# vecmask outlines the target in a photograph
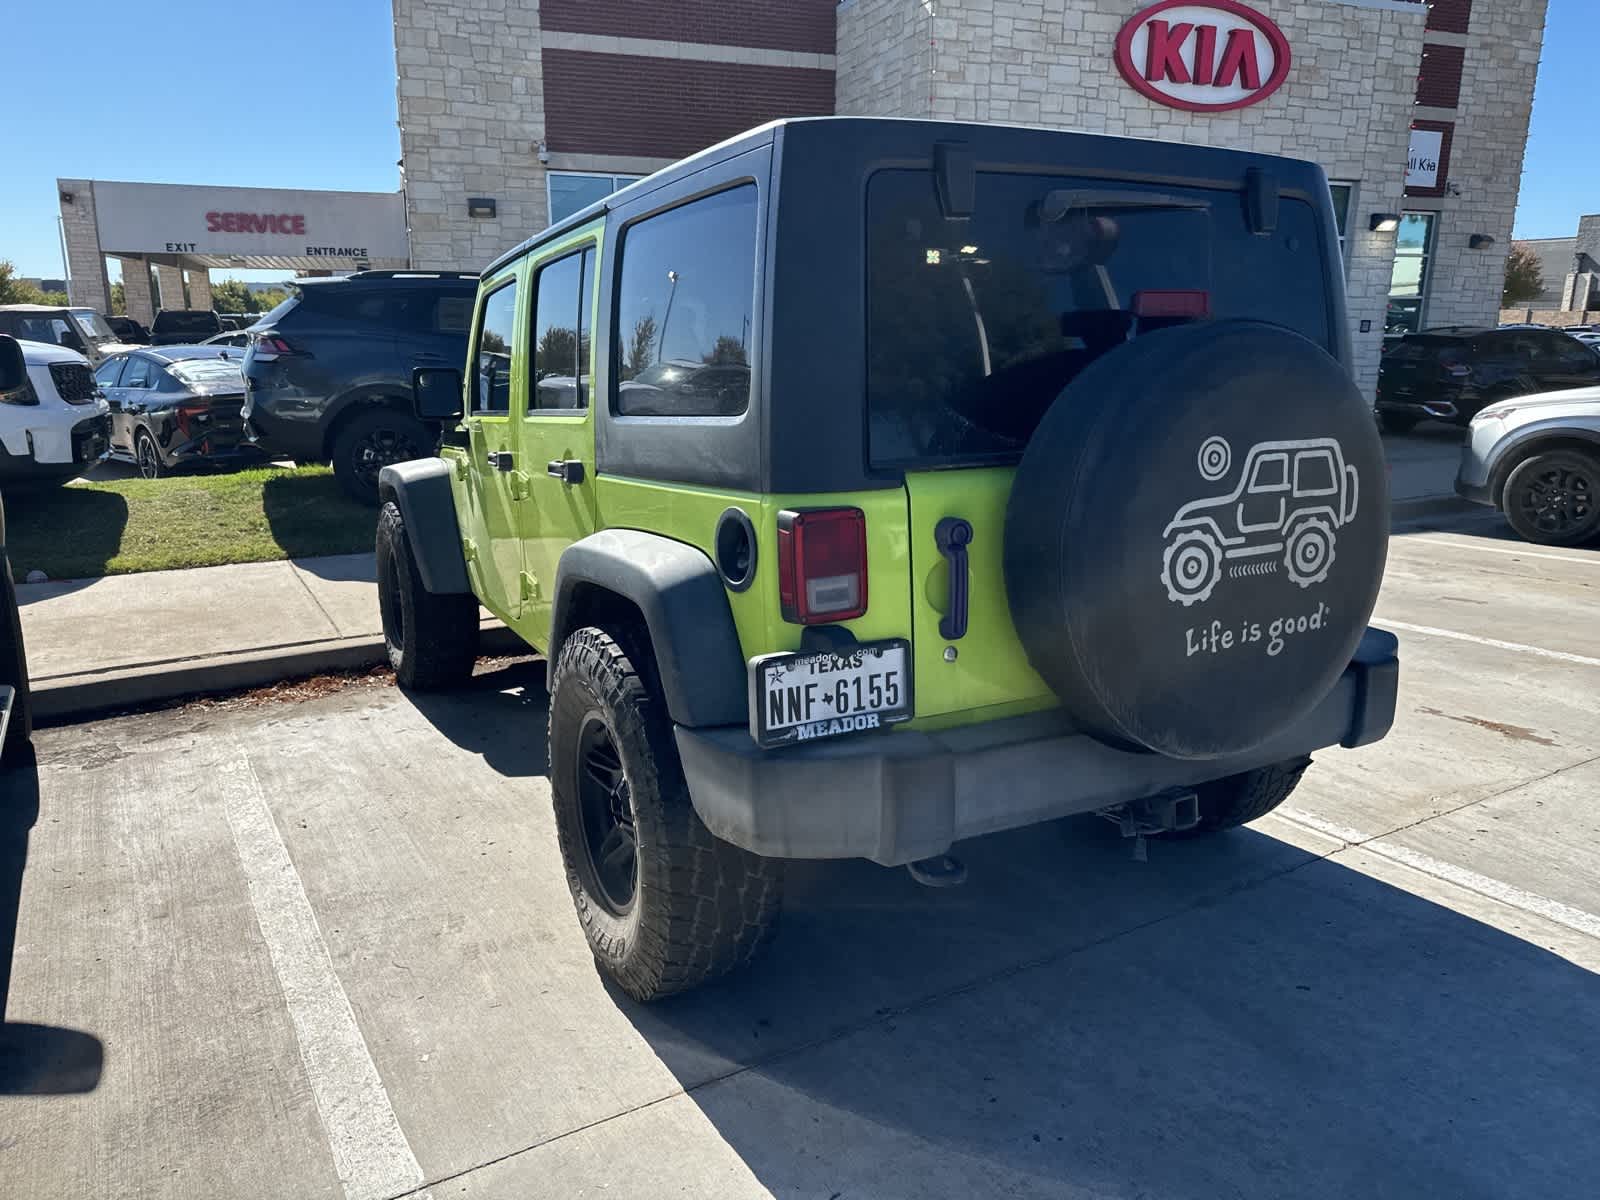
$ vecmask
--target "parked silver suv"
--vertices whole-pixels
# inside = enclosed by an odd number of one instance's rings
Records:
[[[1500,509],[1513,529],[1526,540],[1542,544],[1568,546],[1600,540],[1600,511],[1595,496],[1600,487],[1600,386],[1519,396],[1492,404],[1478,413],[1471,423],[1469,438],[1463,449],[1455,490],[1465,498]]]

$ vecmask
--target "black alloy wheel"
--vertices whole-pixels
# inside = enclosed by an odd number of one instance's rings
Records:
[[[637,893],[637,838],[633,808],[621,759],[606,723],[598,714],[591,714],[585,721],[576,743],[577,775],[586,883],[613,916],[623,917],[632,909]]]
[[[1532,542],[1556,545],[1576,545],[1600,534],[1600,510],[1595,493],[1600,482],[1600,463],[1584,454],[1562,451],[1535,456],[1517,468],[1507,482],[1504,505],[1507,519],[1521,536]]]
[[[379,481],[379,474],[384,466],[419,458],[426,452],[413,440],[408,430],[388,427],[378,427],[370,430],[354,444],[352,456],[352,467],[356,478],[364,486],[376,489]]]
[[[154,440],[149,433],[141,431],[136,439],[135,448],[136,465],[142,479],[157,479],[166,474],[166,469]]]

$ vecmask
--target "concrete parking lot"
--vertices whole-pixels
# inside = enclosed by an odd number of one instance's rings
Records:
[[[36,776],[11,776],[0,828],[0,962],[16,900],[15,964],[6,1011],[7,1077],[39,1094],[0,1098],[0,1196],[703,1197],[1591,1197],[1600,1174],[1600,977],[1600,722],[1593,705],[1600,688],[1600,550],[1541,550],[1510,540],[1488,514],[1438,519],[1396,536],[1377,619],[1401,635],[1404,677],[1396,732],[1377,747],[1323,753],[1288,806],[1250,829],[1208,840],[1154,844],[1137,864],[1109,825],[1091,820],[998,835],[962,846],[971,881],[949,892],[922,889],[905,873],[854,862],[795,865],[783,929],[767,958],[746,976],[645,1010],[606,988],[594,972],[562,880],[544,776],[544,674],[532,660],[486,673],[471,691],[429,699],[371,685],[300,703],[182,708],[41,732]]]

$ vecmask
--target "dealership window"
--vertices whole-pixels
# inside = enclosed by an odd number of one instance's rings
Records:
[[[758,192],[754,184],[744,184],[665,211],[629,226],[623,233],[614,337],[616,376],[615,410],[625,416],[738,416],[748,408],[752,375],[748,353],[754,308]]]
[[[621,189],[642,176],[617,174],[557,171],[550,171],[547,176],[550,222],[554,224]]]
[[[1341,259],[1346,259],[1348,226],[1354,193],[1355,184],[1344,182],[1331,182],[1330,190],[1337,231]]]
[[[1396,249],[1390,287],[1385,333],[1393,335],[1419,331],[1422,327],[1437,214],[1422,212],[1405,212],[1402,217],[1396,236]]]

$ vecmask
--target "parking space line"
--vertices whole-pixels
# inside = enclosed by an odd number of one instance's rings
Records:
[[[1593,938],[1600,939],[1600,916],[1509,884],[1403,846],[1385,844],[1358,831],[1303,812],[1295,811],[1279,813],[1283,819],[1329,836],[1347,844],[1347,848],[1366,851],[1422,873]]]
[[[1381,628],[1416,633],[1420,635],[1467,642],[1518,653],[1531,655],[1585,666],[1600,667],[1600,658],[1469,634],[1456,631],[1398,621],[1375,615],[1373,619]]]
[[[1405,535],[1404,544],[1420,544],[1458,549],[1470,552],[1506,555],[1528,560],[1541,560],[1565,562],[1600,568],[1600,555],[1585,557],[1537,552],[1509,547],[1468,544],[1425,535]]]
[[[235,758],[218,767],[217,782],[247,883],[250,900],[296,1035],[300,1055],[347,1200],[379,1200],[420,1186],[424,1175],[401,1127],[333,965],[310,902],[271,813],[259,781],[241,745]]]

